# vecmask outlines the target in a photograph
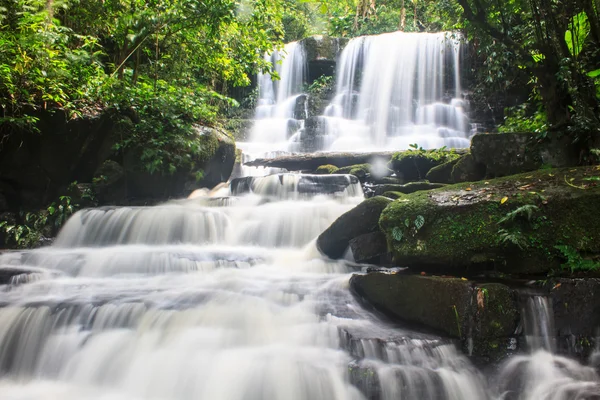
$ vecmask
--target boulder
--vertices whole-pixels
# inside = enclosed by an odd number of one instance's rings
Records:
[[[385,236],[382,232],[376,231],[355,237],[349,241],[349,245],[356,263],[364,263],[381,264],[381,256],[388,255],[387,242]]]
[[[591,205],[600,201],[600,188],[589,178],[600,174],[593,166],[571,169],[542,170],[493,180],[453,185],[431,191],[414,193],[390,204],[383,212],[380,219],[380,228],[385,233],[396,264],[420,270],[445,271],[455,269],[472,271],[494,268],[503,272],[536,273],[560,269],[565,260],[555,246],[559,245],[568,246],[575,251],[590,255],[600,254],[600,215]]]
[[[424,179],[429,171],[436,166],[460,157],[458,153],[445,151],[433,150],[426,151],[424,150],[413,151],[413,150],[406,151],[395,153],[391,159],[389,165],[399,178],[401,178],[406,182],[414,181]]]
[[[379,311],[398,321],[408,322],[462,340],[465,350],[478,357],[497,360],[503,356],[507,345],[514,338],[520,315],[516,293],[507,286],[496,283],[487,283],[477,284],[462,278],[413,275],[402,272],[370,272],[366,274],[353,275],[350,281],[351,289],[355,295]]]
[[[412,182],[400,185],[396,184],[390,184],[378,185],[374,186],[375,195],[382,195],[387,192],[396,192],[404,194],[408,194],[413,193],[419,191],[424,191],[436,189],[446,186],[446,185],[437,183],[421,182]]]
[[[486,177],[500,177],[535,170],[543,166],[554,167],[558,168],[578,165],[579,155],[571,137],[554,132],[548,134],[544,140],[537,140],[535,133],[516,133],[478,134],[473,137],[471,143],[471,152],[476,162],[486,165]]]
[[[365,164],[361,164],[344,167],[338,169],[335,173],[344,174],[348,174],[356,176],[363,183],[370,175],[372,166],[366,162]]]
[[[459,158],[454,165],[451,172],[451,178],[453,183],[457,183],[477,181],[483,179],[486,173],[486,168],[483,164],[476,162],[471,154],[466,154]]]
[[[317,246],[321,253],[333,259],[338,259],[343,257],[348,247],[351,240],[359,236],[379,231],[378,221],[380,215],[383,210],[391,201],[390,199],[379,196],[364,201],[356,207],[341,216],[317,238]]]
[[[431,168],[426,175],[426,179],[430,182],[435,183],[449,184],[454,183],[452,176],[452,172],[454,167],[459,160],[458,158],[453,160],[449,161]]]

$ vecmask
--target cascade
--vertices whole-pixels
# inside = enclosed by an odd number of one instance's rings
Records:
[[[256,111],[256,120],[250,142],[242,145],[247,154],[258,152],[263,156],[274,151],[308,152],[317,150],[348,151],[403,150],[415,143],[424,148],[467,148],[472,135],[461,80],[462,39],[455,33],[413,33],[395,32],[379,35],[354,38],[346,45],[337,62],[335,96],[321,116],[308,116],[306,95],[301,94],[306,61],[301,42],[290,43],[285,47],[283,63],[279,52],[264,56],[273,62],[282,80],[273,83],[269,74],[259,75],[260,98]]]

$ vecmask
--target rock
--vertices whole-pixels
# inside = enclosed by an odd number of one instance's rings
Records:
[[[265,159],[257,159],[244,163],[248,166],[260,166],[274,168],[283,168],[289,171],[315,171],[320,165],[333,165],[339,168],[368,163],[372,165],[379,160],[388,161],[395,152],[348,153],[342,152],[318,152],[310,154],[297,154]]]
[[[466,154],[459,158],[454,165],[451,174],[451,178],[454,183],[471,182],[480,180],[484,178],[486,174],[486,168],[483,164],[476,162],[471,154]]]
[[[476,162],[486,165],[486,177],[500,177],[535,170],[543,166],[554,167],[564,167],[577,165],[579,160],[578,153],[569,136],[556,133],[549,133],[546,140],[537,140],[534,133],[500,133],[498,134],[478,134],[473,137],[471,143],[471,152]]]
[[[394,184],[378,185],[374,186],[375,195],[381,195],[386,192],[397,192],[405,194],[413,193],[419,191],[423,191],[436,189],[446,186],[443,184],[424,182],[411,182],[406,184],[400,185]]]
[[[297,193],[303,195],[335,194],[343,192],[347,190],[352,186],[358,186],[359,182],[356,177],[348,175],[312,175],[304,174],[300,175],[296,174],[273,174],[273,175],[254,177],[254,176],[232,179],[229,186],[232,195],[236,196],[253,192],[258,193],[264,196],[272,196],[279,197],[281,194],[288,195],[291,188]]]
[[[459,160],[459,158],[444,163],[436,166],[430,169],[426,175],[426,179],[430,182],[435,183],[449,184],[454,183],[452,176],[452,171],[454,167]]]
[[[356,207],[341,216],[317,238],[317,246],[321,253],[333,259],[338,259],[343,257],[349,245],[350,240],[362,235],[379,231],[378,223],[379,217],[382,211],[392,200],[378,196],[364,201]]]
[[[200,126],[195,126],[197,151],[190,153],[191,159],[191,165],[187,167],[181,167],[170,174],[163,172],[150,173],[141,163],[138,152],[132,151],[125,154],[123,166],[125,170],[127,197],[132,199],[152,202],[161,201],[173,197],[184,197],[196,189],[203,187],[211,188],[220,183],[228,180],[232,172],[236,157],[236,149],[234,141],[227,134],[215,128]]]
[[[579,355],[581,357],[587,357],[594,350],[594,343],[597,338],[597,329],[600,325],[600,279],[594,278],[581,279],[559,278],[548,282],[545,286],[549,293],[552,300],[552,308],[554,312],[554,320],[556,331],[558,348],[561,352]]]
[[[388,253],[387,246],[387,242],[385,236],[382,232],[378,231],[376,232],[368,233],[354,238],[349,241],[350,248],[352,252],[355,262],[362,263],[380,264],[380,258]]]
[[[371,165],[367,163],[361,164],[344,167],[338,169],[336,173],[343,174],[348,174],[356,176],[363,183],[370,175],[371,169]]]
[[[427,192],[416,192],[390,204],[381,215],[380,226],[387,238],[396,263],[401,266],[405,265],[418,270],[447,271],[454,268],[463,269],[470,268],[471,273],[477,270],[494,268],[503,272],[532,273],[546,272],[553,269],[560,270],[564,260],[555,246],[565,245],[588,255],[600,254],[600,216],[591,205],[600,201],[600,187],[584,179],[598,174],[594,167],[582,167],[573,169],[544,170],[481,182],[453,185]]]
[[[389,191],[384,193],[383,192],[382,196],[385,197],[395,200],[404,198],[405,194],[400,192]]]
[[[477,284],[464,279],[433,276],[412,275],[404,273],[371,272],[366,274],[351,276],[350,285],[353,293],[379,311],[399,321],[412,323],[462,340],[465,346],[472,340],[472,355],[497,360],[505,355],[505,345],[513,339],[519,320],[518,302],[515,292],[505,285],[494,283]]]
[[[452,152],[432,150],[432,151],[410,151],[399,152],[394,154],[389,164],[391,169],[395,172],[397,176],[406,182],[424,179],[429,170],[436,166],[459,157],[458,153]]]
[[[316,169],[314,173],[320,175],[335,174],[339,169],[338,167],[328,164],[330,165],[324,165],[320,166]]]
[[[334,76],[337,58],[349,40],[345,38],[334,38],[318,35],[302,39],[299,43],[304,47],[308,68],[308,84],[312,83],[321,76]]]

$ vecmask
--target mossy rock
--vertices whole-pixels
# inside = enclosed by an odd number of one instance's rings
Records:
[[[317,174],[321,175],[334,174],[338,173],[339,168],[333,165],[329,164],[327,165],[322,165],[317,168],[314,173]]]
[[[455,159],[460,158],[459,154],[453,152],[437,150],[433,150],[425,151],[426,150],[413,151],[412,150],[400,152],[394,154],[389,163],[389,167],[395,172],[397,176],[401,178],[406,182],[424,179],[429,171],[436,166]]]
[[[462,340],[466,351],[468,340],[472,340],[472,355],[489,359],[498,360],[505,355],[505,345],[514,336],[520,317],[516,293],[507,286],[496,283],[477,284],[462,278],[414,275],[403,273],[372,272],[354,276],[350,280],[351,291],[356,295],[379,311],[396,320],[415,324]]]
[[[600,214],[593,205],[600,201],[600,189],[590,177],[600,176],[600,172],[593,167],[581,167],[572,169],[543,170],[491,180],[453,185],[427,192],[416,192],[390,204],[381,215],[380,226],[386,237],[396,263],[414,268],[436,270],[447,270],[453,268],[471,268],[471,272],[484,268],[495,268],[503,272],[530,273],[546,272],[552,269],[560,269],[564,261],[555,246],[565,245],[585,254],[600,254]],[[512,213],[514,218],[505,221],[501,220]],[[527,210],[532,211],[529,218]]]
[[[385,197],[395,200],[404,198],[406,195],[406,194],[399,192],[392,191],[388,191],[384,193],[383,192],[382,196]]]
[[[411,182],[406,184],[400,185],[389,184],[383,185],[379,185],[375,187],[375,195],[381,195],[386,192],[397,192],[405,194],[413,193],[419,191],[425,191],[429,190],[438,189],[443,187],[446,185],[442,184],[425,182]]]
[[[343,174],[348,174],[356,176],[359,180],[364,181],[370,174],[371,168],[371,164],[364,163],[366,164],[361,164],[353,165],[346,167],[339,168],[336,173]]]
[[[460,159],[461,158],[457,158],[452,160],[436,166],[430,169],[428,173],[426,174],[426,178],[429,182],[436,183],[448,184],[455,183],[453,180],[452,175],[453,168]]]
[[[482,164],[475,161],[474,157],[470,154],[466,154],[458,159],[454,165],[451,172],[451,176],[452,182],[457,183],[477,181],[485,178],[486,171],[486,167]]]
[[[392,201],[387,198],[379,196],[366,200],[351,210],[341,216],[317,238],[317,246],[321,253],[333,259],[338,259],[344,256],[344,254],[349,245],[350,240],[362,235],[379,231],[379,227],[378,223],[380,214]]]

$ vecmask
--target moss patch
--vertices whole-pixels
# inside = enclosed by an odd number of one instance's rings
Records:
[[[366,164],[359,164],[346,167],[339,168],[336,173],[343,174],[350,174],[355,176],[361,180],[363,180],[369,175],[372,168],[370,164],[364,163]]]
[[[336,166],[329,164],[326,165],[322,165],[317,168],[314,173],[317,174],[324,175],[329,174],[333,174],[337,173],[338,169]]]
[[[423,179],[432,168],[443,163],[459,158],[459,154],[453,152],[440,150],[410,150],[408,151],[398,152],[393,155],[389,163],[389,167],[395,172],[397,176],[401,177],[406,181],[411,181]]]
[[[563,261],[554,246],[559,245],[568,245],[583,253],[600,253],[600,215],[593,205],[600,201],[600,189],[590,177],[600,176],[600,171],[594,167],[538,171],[483,182],[457,184],[427,192],[416,192],[390,204],[381,215],[380,225],[387,238],[389,247],[399,265],[422,268],[433,267],[440,269],[455,267],[492,266],[502,271],[528,273],[541,272],[559,268]],[[528,219],[525,215],[504,222],[500,222],[507,214],[527,205],[538,207]],[[414,220],[420,215],[424,221],[423,225],[418,231],[404,222]],[[514,237],[505,240],[498,232],[503,229]]]

